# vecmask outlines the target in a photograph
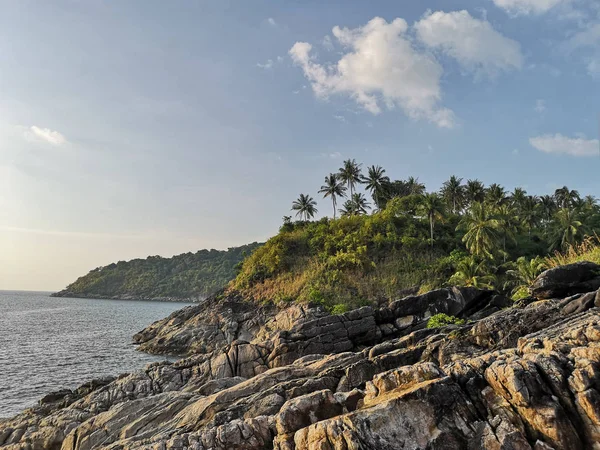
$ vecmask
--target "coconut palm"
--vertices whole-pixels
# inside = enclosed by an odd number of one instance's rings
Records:
[[[341,209],[340,207],[339,212],[343,218],[344,217],[355,215],[355,206],[351,199],[350,201],[349,199],[343,203]]]
[[[355,159],[348,159],[343,162],[343,166],[339,169],[339,173],[338,175],[340,180],[347,185],[351,198],[354,193],[354,189],[355,185],[361,182],[361,164],[358,164]]]
[[[512,205],[517,211],[517,213],[520,213],[521,209],[522,206],[524,201],[527,196],[527,192],[523,189],[519,187],[516,187],[513,191],[510,197],[510,200]]]
[[[467,180],[465,191],[465,195],[467,202],[471,205],[477,202],[480,203],[484,201],[485,197],[485,187],[483,183],[477,179],[472,180]]]
[[[583,207],[591,211],[595,210],[598,206],[598,202],[595,196],[591,195],[588,195],[583,198]]]
[[[554,196],[557,204],[559,208],[569,208],[573,205],[576,200],[580,198],[579,192],[575,190],[570,190],[566,185],[561,188],[555,190]]]
[[[493,288],[494,276],[488,273],[487,267],[485,261],[479,261],[473,256],[468,256],[460,261],[457,265],[456,273],[449,279],[449,283],[461,286],[471,286],[481,288]]]
[[[426,188],[424,184],[419,182],[418,178],[412,177],[411,175],[406,182],[407,187],[410,195],[423,195],[425,192],[425,188]]]
[[[351,198],[353,205],[355,214],[367,214],[370,204],[362,193],[354,193]]]
[[[338,197],[345,197],[346,187],[341,183],[337,174],[330,174],[325,177],[325,181],[324,184],[318,192],[323,194],[323,198],[331,197],[332,202],[333,206],[333,216],[334,220],[336,217],[337,201]]]
[[[465,233],[462,239],[471,254],[479,257],[492,259],[497,249],[500,238],[500,222],[482,202],[475,202],[471,207],[469,213],[463,216],[456,230],[463,230]]]
[[[522,298],[528,296],[528,289],[533,283],[539,274],[546,269],[546,263],[544,259],[540,257],[536,257],[530,260],[524,257],[519,257],[515,264],[515,268],[507,271],[507,274],[513,279],[512,283],[513,287],[512,293],[514,298]]]
[[[500,185],[496,183],[492,183],[486,190],[485,195],[485,202],[489,205],[495,208],[500,206],[505,203],[506,199],[506,192],[504,188]]]
[[[584,229],[583,224],[579,219],[575,211],[568,208],[561,208],[556,214],[549,235],[551,246],[551,250],[565,250],[570,246],[574,245],[581,236]]]
[[[539,224],[540,216],[540,209],[537,196],[526,196],[521,206],[520,218],[523,224],[528,231],[528,235],[531,236],[532,228]]]
[[[351,198],[345,201],[340,210],[339,210],[342,216],[358,215],[368,213],[369,203],[365,197],[362,193],[354,193]]]
[[[542,222],[546,225],[550,222],[557,209],[557,205],[553,196],[549,195],[544,195],[540,197],[540,206],[539,206],[541,218],[542,218]]]
[[[435,220],[442,219],[445,210],[444,203],[442,199],[438,194],[434,193],[428,193],[423,196],[422,202],[419,208],[420,212],[429,219],[430,229],[430,244],[433,248],[434,238],[434,228]]]
[[[313,217],[319,211],[315,208],[317,204],[311,196],[304,194],[300,194],[299,198],[293,202],[291,210],[296,212],[296,216],[302,218],[306,221]]]
[[[367,169],[367,176],[362,177],[362,181],[365,185],[365,189],[371,192],[372,197],[375,204],[378,209],[382,208],[385,197],[386,189],[391,181],[385,174],[385,170],[380,166],[375,166],[373,165]]]
[[[450,179],[443,183],[440,193],[447,203],[452,208],[452,212],[456,215],[460,209],[461,209],[465,199],[465,194],[464,187],[462,184],[462,178],[459,178],[453,175]]]
[[[494,212],[495,217],[498,221],[499,227],[499,231],[502,241],[502,253],[505,263],[507,258],[507,242],[509,241],[515,242],[515,235],[521,223],[519,221],[514,208],[510,203],[506,202],[505,203],[496,208]]]

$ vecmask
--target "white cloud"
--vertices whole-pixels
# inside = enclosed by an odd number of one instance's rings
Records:
[[[489,22],[472,17],[466,10],[446,13],[441,11],[426,14],[414,27],[418,38],[429,47],[439,50],[458,61],[461,66],[480,75],[494,76],[499,72],[522,68],[524,60],[519,43],[502,35],[493,28]]]
[[[541,114],[542,113],[546,111],[546,105],[545,100],[541,99],[538,99],[534,108],[535,111]]]
[[[334,118],[339,121],[342,122],[346,122],[346,118],[342,115],[333,115],[333,119]]]
[[[381,18],[376,17],[363,26],[353,29],[333,27],[333,35],[346,51],[334,65],[324,65],[317,62],[311,54],[312,45],[306,42],[296,42],[289,52],[294,63],[302,68],[305,76],[311,83],[314,92],[317,97],[324,98],[334,94],[345,94],[350,96],[365,109],[373,114],[380,114],[383,107],[390,110],[399,107],[412,119],[426,119],[441,127],[452,128],[455,123],[454,112],[440,105],[442,96],[440,82],[443,71],[442,67],[430,54],[417,51],[407,34],[408,24],[402,19],[398,18],[390,23]]]
[[[274,64],[274,62],[272,59],[268,59],[264,64],[260,63],[257,63],[256,66],[262,69],[263,69],[267,70],[272,68]]]
[[[267,19],[267,23],[272,26],[277,26],[277,22],[273,19],[275,18],[270,17],[268,18]]]
[[[341,153],[336,151],[328,155],[332,159],[338,159],[342,157],[342,155]]]
[[[271,69],[274,67],[276,63],[282,63],[285,59],[281,56],[277,56],[275,60],[271,59],[269,59],[264,63],[257,63],[256,66],[262,69],[267,69],[265,70]]]
[[[531,138],[529,141],[532,146],[538,150],[546,153],[563,154],[582,157],[589,156],[595,156],[599,155],[599,150],[600,142],[596,139],[589,140],[582,136],[572,138],[558,134],[548,134]]]
[[[524,15],[533,14],[537,15],[542,14],[561,4],[566,4],[570,3],[570,0],[493,0],[494,4],[498,7],[503,9],[511,14],[518,15]]]
[[[59,132],[51,130],[47,128],[42,128],[35,126],[31,126],[25,133],[25,137],[30,140],[39,141],[43,141],[55,146],[59,146],[64,144],[67,142],[65,136]]]

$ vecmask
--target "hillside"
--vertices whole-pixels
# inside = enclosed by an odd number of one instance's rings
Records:
[[[514,304],[508,299],[491,291],[474,288],[445,288],[417,296],[409,296],[379,307],[364,307],[333,316],[322,306],[255,304],[230,295],[214,296],[197,305],[184,308],[136,335],[135,339],[143,348],[158,351],[186,351],[190,356],[176,362],[157,362],[131,374],[94,380],[75,389],[53,392],[40,400],[40,404],[11,419],[0,420],[0,447],[9,450],[25,449],[116,450],[266,450],[362,449],[371,450],[471,449],[578,450],[597,448],[600,435],[600,351],[600,265],[585,262],[548,270],[535,279],[529,292],[534,297]],[[442,312],[462,318],[462,324],[433,325],[431,320]]]
[[[201,250],[195,253],[187,253],[167,258],[156,256],[128,261],[122,261],[94,269],[86,275],[81,277],[53,296],[64,297],[177,300],[178,299],[202,299],[223,287],[236,276],[236,267],[246,255],[250,254],[262,244],[253,243],[244,246],[231,248],[225,251],[213,250]]]

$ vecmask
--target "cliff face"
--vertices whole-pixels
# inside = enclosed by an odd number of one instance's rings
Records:
[[[291,306],[282,310],[248,304],[234,297],[210,299],[203,304],[187,308],[137,334],[136,339],[146,349],[191,355],[175,363],[155,363],[139,372],[86,385],[74,392],[63,392],[47,397],[42,405],[0,424],[0,446],[10,449],[262,449],[589,449],[600,448],[600,291],[581,292],[598,283],[596,267],[587,272],[576,266],[543,274],[532,289],[540,298],[507,308],[507,300],[491,292],[472,289],[445,289],[399,300],[383,308],[362,308],[335,317],[318,308]],[[424,328],[425,319],[437,311],[472,319],[467,325],[430,329]]]

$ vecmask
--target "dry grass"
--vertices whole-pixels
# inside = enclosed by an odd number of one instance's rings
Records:
[[[557,251],[552,255],[546,258],[546,264],[548,268],[550,268],[582,261],[591,261],[600,264],[600,238],[596,233],[595,235],[586,237],[581,243],[570,246],[568,249],[562,252]]]

